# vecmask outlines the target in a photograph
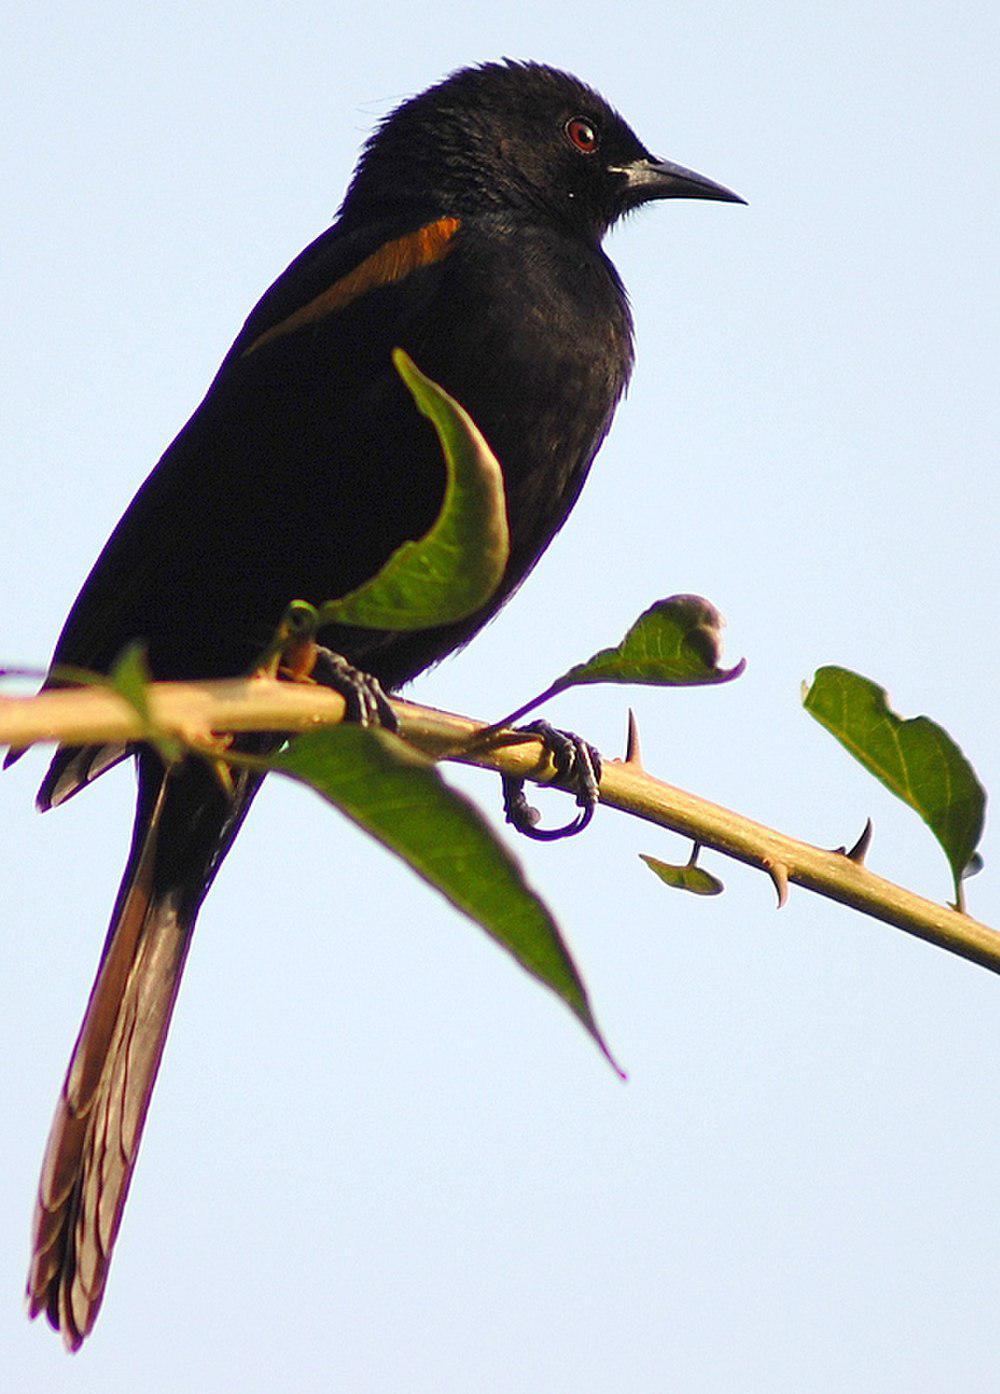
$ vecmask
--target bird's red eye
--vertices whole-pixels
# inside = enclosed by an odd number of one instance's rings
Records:
[[[589,154],[597,150],[599,142],[599,136],[596,128],[591,122],[583,118],[577,117],[568,121],[564,129],[568,138],[575,148],[582,153]]]

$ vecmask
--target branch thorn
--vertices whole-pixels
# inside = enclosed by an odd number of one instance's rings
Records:
[[[873,837],[873,826],[871,818],[869,817],[860,835],[852,847],[845,854],[848,859],[862,866]]]
[[[634,710],[630,707],[628,711],[627,742],[624,763],[640,770],[644,768],[642,763],[640,741],[638,725]]]
[[[787,866],[782,862],[773,860],[769,858],[764,858],[761,865],[771,879],[777,893],[777,909],[783,908],[788,899],[789,877]]]

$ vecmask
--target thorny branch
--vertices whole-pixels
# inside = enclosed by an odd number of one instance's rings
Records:
[[[822,849],[785,835],[655,778],[642,767],[633,725],[626,760],[606,760],[600,790],[602,803],[692,839],[698,844],[766,872],[776,887],[779,905],[784,904],[789,884],[801,886],[883,921],[993,971],[1000,972],[1000,933],[951,907],[932,902],[872,873],[862,863],[867,844],[864,836],[850,852]],[[257,677],[205,683],[157,683],[148,688],[150,719],[155,731],[203,748],[221,733],[274,730],[292,733],[340,722],[345,706],[339,694],[320,688]],[[0,697],[0,745],[24,746],[38,742],[82,743],[138,740],[150,734],[150,728],[125,700],[106,688],[50,690],[33,697]],[[395,700],[403,737],[435,759],[450,759],[543,783],[552,782],[552,769],[539,741],[533,740],[493,748],[476,746],[475,739],[486,725],[465,717]]]

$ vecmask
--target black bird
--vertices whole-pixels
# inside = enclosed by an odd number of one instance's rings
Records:
[[[692,171],[654,159],[621,117],[581,81],[545,66],[508,61],[462,70],[398,107],[369,138],[334,224],[291,263],[252,311],[201,404],[143,484],[99,557],[65,623],[52,663],[106,671],[129,641],[142,640],[156,679],[206,679],[245,673],[267,644],[290,600],[339,597],[373,575],[404,540],[423,535],[439,511],[445,478],[437,439],[414,407],[389,358],[397,345],[469,410],[503,465],[512,547],[502,586],[485,608],[463,622],[407,635],[334,628],[323,642],[392,691],[475,635],[526,576],[568,516],[625,388],[632,363],[632,324],[624,289],[600,242],[619,216],[655,198],[742,199]],[[138,798],[132,844],[96,979],[53,1122],[38,1193],[28,1294],[31,1316],[43,1311],[71,1349],[78,1348],[95,1321],[196,914],[260,783],[244,774],[229,799],[202,763],[192,760],[166,771],[155,750],[60,747],[39,792],[40,809],[62,803],[127,754],[138,761]]]

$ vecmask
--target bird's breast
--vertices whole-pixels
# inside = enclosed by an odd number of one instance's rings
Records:
[[[600,250],[554,231],[514,227],[485,231],[463,228],[460,243],[441,270],[438,305],[424,327],[425,341],[414,343],[414,358],[465,406],[482,430],[503,466],[515,527],[523,514],[536,522],[540,534],[558,528],[608,427],[628,379],[632,361],[632,328],[626,298],[613,269]]]

